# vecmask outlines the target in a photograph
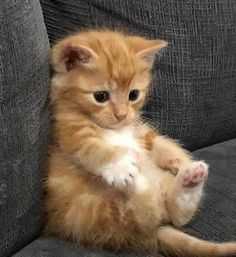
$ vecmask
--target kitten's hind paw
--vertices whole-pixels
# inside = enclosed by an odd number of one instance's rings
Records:
[[[204,183],[208,175],[208,166],[205,162],[201,161],[194,161],[180,168],[178,175],[180,182],[182,186],[188,188],[192,188]]]

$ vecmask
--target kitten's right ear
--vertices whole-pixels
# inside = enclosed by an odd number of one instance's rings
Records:
[[[74,41],[67,39],[65,39],[60,42],[53,47],[51,57],[51,62],[53,69],[57,72],[64,73],[68,72],[76,67],[80,66],[80,65],[86,68],[91,68],[91,67],[96,59],[98,59],[98,55],[90,48],[86,46],[80,44]]]

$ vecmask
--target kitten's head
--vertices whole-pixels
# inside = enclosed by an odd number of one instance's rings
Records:
[[[138,117],[139,110],[142,108],[148,90],[150,79],[149,73],[156,53],[166,46],[167,42],[160,40],[150,40],[139,37],[125,35],[121,33],[112,31],[90,31],[72,35],[57,43],[52,50],[51,62],[55,72],[52,89],[52,99],[57,103],[63,104],[67,112],[70,111],[85,115],[100,126],[108,128],[118,128],[131,123]]]

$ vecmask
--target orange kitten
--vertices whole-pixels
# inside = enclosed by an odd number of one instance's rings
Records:
[[[143,105],[147,94],[150,80],[150,72],[155,54],[168,44],[162,40],[151,40],[110,31],[89,31],[72,35],[57,43],[53,48],[51,60],[55,73],[52,83],[51,97],[54,110],[53,115],[54,120],[53,143],[50,150],[46,188],[47,194],[45,201],[47,218],[45,230],[46,234],[73,240],[98,248],[146,250],[155,253],[162,251],[187,256],[226,256],[236,253],[236,243],[215,244],[203,241],[192,237],[174,228],[185,225],[192,218],[199,204],[204,183],[208,173],[208,166],[202,161],[193,161],[187,152],[170,139],[161,136],[140,120],[139,112]]]

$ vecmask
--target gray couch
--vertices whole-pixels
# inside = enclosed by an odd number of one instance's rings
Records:
[[[49,41],[53,43],[62,36],[75,29],[89,27],[99,27],[122,28],[127,31],[153,38],[162,38],[170,42],[168,49],[158,59],[153,70],[153,85],[150,99],[144,110],[144,116],[163,133],[177,139],[198,158],[206,160],[210,165],[210,173],[206,188],[206,195],[199,211],[195,218],[185,229],[191,234],[204,239],[219,241],[236,240],[236,18],[236,0],[188,0],[184,1],[148,0],[40,0],[0,0],[0,156],[0,257],[70,257],[87,256],[92,257],[113,256],[144,256],[132,253],[115,253],[91,251],[78,245],[54,239],[43,238],[41,234],[43,217],[42,212],[42,201],[43,195],[42,184],[43,156],[45,156],[48,141],[49,127],[48,117],[49,111],[47,100],[50,74],[48,65]]]

